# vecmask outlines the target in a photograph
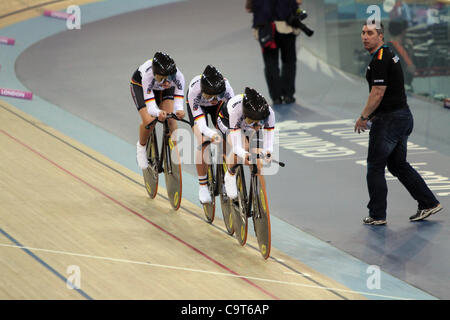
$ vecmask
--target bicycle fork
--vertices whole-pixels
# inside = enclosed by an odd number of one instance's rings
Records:
[[[158,150],[158,146],[156,136],[154,129],[153,128],[153,132],[150,134],[154,137],[149,139],[150,143],[153,140],[152,144],[147,146],[147,147],[152,149],[148,152],[150,152],[150,156],[148,158],[149,164],[151,168],[151,170],[154,174],[155,178],[156,178],[159,172],[160,164],[160,156]],[[151,158],[152,158],[152,153],[155,153],[153,154],[154,158],[154,162]]]
[[[255,218],[259,218],[260,217],[258,207],[258,196],[257,198],[258,192],[258,187],[256,174],[257,174],[258,169],[256,165],[251,165],[251,175],[250,192],[247,211],[247,217],[251,217],[255,215],[256,214]]]
[[[164,132],[162,150],[162,155],[160,163],[159,161],[158,172],[160,173],[164,171],[163,165],[165,161],[165,166],[167,170],[168,174],[172,174],[172,165],[169,138],[170,140],[170,129],[169,131],[167,120],[164,123]]]

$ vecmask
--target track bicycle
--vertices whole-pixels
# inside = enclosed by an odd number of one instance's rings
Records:
[[[146,130],[153,126],[148,139],[146,149],[149,166],[143,170],[144,181],[147,192],[150,198],[155,198],[157,194],[159,174],[164,172],[168,199],[174,209],[178,210],[181,204],[182,192],[182,178],[181,165],[177,145],[172,140],[170,136],[170,131],[168,125],[168,120],[170,118],[190,124],[188,120],[180,119],[174,114],[170,113],[164,121],[159,121],[157,118],[147,125]],[[158,143],[156,133],[156,122],[163,123],[163,132],[162,143],[160,151],[158,149]]]
[[[202,204],[206,219],[210,223],[214,222],[215,214],[215,197],[220,196],[221,207],[224,221],[228,234],[233,235],[234,231],[232,224],[232,209],[231,204],[225,190],[224,177],[228,169],[224,157],[222,157],[222,161],[216,164],[212,163],[212,154],[210,146],[213,141],[209,140],[204,142],[197,148],[201,151],[204,147],[209,149],[205,151],[207,166],[207,186],[211,196],[212,202]],[[226,144],[225,138],[222,143]]]
[[[238,193],[236,199],[230,199],[232,210],[232,225],[234,229],[236,238],[242,247],[246,244],[248,232],[248,217],[252,217],[255,233],[258,243],[260,253],[265,260],[270,256],[271,246],[271,236],[270,215],[266,190],[266,186],[264,177],[261,173],[263,154],[250,152],[250,188],[248,194],[247,192],[243,164],[238,164],[236,170],[236,180]],[[272,162],[284,168],[284,163],[273,159]],[[259,153],[259,132],[257,132],[257,149]]]

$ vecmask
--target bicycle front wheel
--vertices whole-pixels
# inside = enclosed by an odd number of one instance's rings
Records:
[[[252,203],[253,209],[253,220],[255,232],[257,239],[260,252],[264,259],[266,259],[270,256],[271,246],[271,235],[270,216],[268,203],[264,177],[260,175],[256,177],[256,185],[253,191]]]
[[[236,238],[241,246],[245,246],[247,239],[248,228],[247,205],[247,197],[246,192],[245,179],[242,165],[239,166],[236,172],[236,179],[238,194],[237,198],[232,200],[233,212],[233,226],[235,233]]]
[[[169,201],[174,209],[177,210],[179,209],[181,203],[182,193],[182,178],[181,165],[177,147],[169,137],[167,141],[166,151],[164,158],[164,172],[167,192]]]
[[[212,165],[208,165],[207,168],[207,177],[208,181],[207,182],[208,188],[211,198],[211,203],[207,203],[203,204],[204,213],[207,221],[211,224],[214,220],[215,216],[215,195],[214,191],[215,187],[215,183],[214,166]]]
[[[221,207],[225,226],[228,234],[233,235],[234,234],[233,221],[233,210],[232,203],[226,194],[225,188],[224,177],[227,171],[227,166],[225,162],[222,164],[218,164],[217,167],[217,177],[216,177],[218,185],[218,191],[220,195]]]
[[[158,151],[155,130],[152,131],[148,139],[146,148],[149,165],[146,169],[143,169],[143,173],[145,186],[148,194],[151,199],[155,198],[157,194],[158,184],[158,175],[159,177],[158,168]]]

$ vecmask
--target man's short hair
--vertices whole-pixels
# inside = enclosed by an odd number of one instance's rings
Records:
[[[375,22],[375,20],[372,20],[370,23],[370,25],[374,25],[376,26],[376,30],[378,35],[383,34],[384,36],[384,27],[383,23],[380,22],[379,27],[378,29],[378,25]],[[367,20],[364,24],[365,25],[367,26],[368,24]]]

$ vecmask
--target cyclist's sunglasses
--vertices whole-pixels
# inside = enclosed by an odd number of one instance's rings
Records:
[[[176,74],[172,74],[170,75],[164,76],[157,74],[154,75],[156,81],[159,83],[163,83],[167,81],[169,82],[173,82],[175,80],[176,76]]]
[[[255,126],[264,126],[264,120],[254,120],[249,118],[245,118],[245,122],[250,125]]]
[[[209,102],[213,101],[214,100],[220,100],[224,98],[225,94],[225,92],[222,93],[217,95],[211,95],[204,93],[202,93],[203,98],[207,100]]]

